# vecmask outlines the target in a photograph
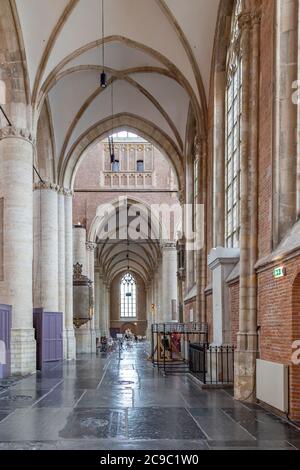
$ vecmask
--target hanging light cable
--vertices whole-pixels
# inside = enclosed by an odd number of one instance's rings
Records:
[[[104,0],[102,0],[102,65],[103,69],[100,78],[100,84],[102,88],[106,88],[107,86],[107,77],[105,71],[105,46],[104,42],[105,32],[104,13]]]
[[[129,262],[130,264],[129,253],[129,240],[127,240],[127,260],[128,268],[128,272],[130,272],[130,267]]]
[[[112,127],[111,134],[108,139],[109,141],[109,148],[110,154],[111,164],[114,164],[115,162],[115,155],[114,140],[113,136],[114,132],[114,83],[113,78],[112,76],[111,87],[111,109],[112,123]]]

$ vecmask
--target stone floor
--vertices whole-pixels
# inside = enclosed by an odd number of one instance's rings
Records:
[[[109,357],[91,356],[78,359],[76,363],[51,364],[45,371],[16,382],[0,382],[0,449],[73,449],[122,450],[188,450],[231,449],[300,449],[300,431],[288,423],[256,406],[246,405],[234,401],[230,394],[224,390],[203,391],[186,376],[172,376],[164,377],[157,372],[147,360],[147,345],[138,345],[122,353],[122,359],[115,353]]]

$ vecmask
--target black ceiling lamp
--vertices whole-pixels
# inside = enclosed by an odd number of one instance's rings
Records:
[[[107,76],[105,72],[105,50],[104,37],[105,33],[104,28],[105,25],[104,20],[104,0],[102,0],[102,63],[103,69],[100,78],[100,82],[101,88],[106,88],[107,86]]]

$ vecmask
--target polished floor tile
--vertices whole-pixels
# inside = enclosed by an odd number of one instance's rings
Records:
[[[67,418],[73,410],[70,407],[69,409],[61,408],[56,409],[52,408],[33,408],[28,409],[18,409],[2,422],[0,424],[0,442],[38,441],[55,441],[59,440],[59,433],[64,429],[67,424]]]
[[[77,408],[109,408],[107,407],[116,408],[128,408],[133,406],[133,394],[132,390],[123,390],[122,393],[118,393],[114,390],[111,390],[106,388],[95,391],[88,390],[79,401],[77,404]]]
[[[98,438],[96,439],[127,438],[126,411],[110,410],[105,409],[99,410],[100,409],[84,410],[74,410],[68,417],[66,425],[60,432],[59,437],[63,439],[89,439]]]
[[[26,389],[20,391],[16,390],[9,390],[4,393],[0,395],[0,409],[5,410],[12,410],[20,408],[27,408],[33,405],[48,393],[44,390],[24,390]]]
[[[142,344],[121,352],[121,361],[117,353],[79,356],[77,361],[49,364],[41,372],[27,377],[0,381],[0,449],[107,450],[237,450],[241,449],[254,450],[280,449],[289,450],[300,449],[300,430],[286,421],[267,412],[257,405],[245,404],[235,401],[230,390],[201,390],[196,383],[183,374],[162,376],[148,360],[148,344]]]
[[[218,450],[216,451],[224,450],[228,451],[233,450],[248,450],[246,451],[253,450],[265,450],[263,451],[270,450],[274,451],[277,450],[287,450],[291,451],[296,450],[292,445],[287,442],[283,441],[254,441],[248,442],[242,441],[229,441],[208,441],[208,445],[210,450]]]
[[[9,413],[10,415],[12,411],[8,410],[0,410],[0,422],[2,421],[9,416]]]
[[[205,434],[209,440],[216,441],[222,441],[225,435],[227,441],[244,442],[253,442],[255,439],[250,433],[236,422],[235,422],[220,409],[211,410],[206,408],[200,409],[191,409],[190,412],[193,417]]]
[[[87,390],[74,389],[72,390],[56,388],[50,392],[44,397],[34,405],[34,408],[46,408],[50,407],[55,408],[73,408],[79,400],[83,397]]]
[[[143,408],[136,410],[129,410],[128,415],[129,439],[172,439],[185,440],[194,439],[205,440],[206,437],[189,414],[188,411],[183,408],[170,408],[168,409],[160,407],[161,408]]]
[[[300,439],[300,431],[290,425],[285,421],[261,410],[259,411],[255,410],[251,411],[247,409],[226,409],[225,412],[229,417],[239,424],[258,440],[267,441],[275,440],[280,441],[285,441],[291,439]]]

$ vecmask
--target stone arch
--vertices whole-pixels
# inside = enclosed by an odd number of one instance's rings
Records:
[[[124,324],[137,323],[137,328],[136,332],[138,333],[138,329],[143,328],[143,334],[146,329],[147,322],[146,307],[146,285],[145,280],[141,274],[141,273],[136,270],[131,270],[131,272],[134,277],[136,282],[137,310],[136,312],[137,314],[136,318],[132,319],[128,318],[121,318],[120,313],[120,282],[124,275],[128,272],[126,268],[122,268],[118,273],[116,273],[110,281],[111,307],[110,317],[111,327],[118,327],[120,330]]]
[[[163,131],[159,129],[151,122],[132,114],[122,113],[114,117],[114,129],[116,132],[121,129],[125,129],[131,132],[136,133],[157,147],[168,160],[174,169],[178,181],[179,189],[183,188],[183,157],[181,152],[173,141]],[[104,140],[111,132],[113,124],[111,118],[109,118],[97,123],[80,136],[70,149],[63,162],[61,161],[59,167],[59,182],[64,186],[69,187],[73,186],[75,175],[81,160],[90,147],[100,140]]]
[[[0,83],[2,90],[3,100],[2,104],[13,126],[31,131],[30,92],[24,44],[18,16],[15,4],[8,0],[3,0],[1,3],[0,28],[0,50],[1,56],[0,79]],[[7,124],[4,119],[2,123],[2,115],[0,125],[4,128]]]
[[[300,401],[299,397],[300,383],[300,365],[291,364],[290,371],[290,382],[289,386],[290,388],[289,392],[290,396],[290,415],[293,420],[300,421]],[[292,342],[300,341],[300,271],[296,277],[293,284],[292,291]]]
[[[112,35],[104,38],[104,43],[116,42],[123,43],[132,48],[140,50],[159,61],[164,66],[172,73],[180,85],[184,87],[191,99],[191,102],[197,117],[197,122],[199,129],[206,133],[207,115],[207,104],[202,89],[203,88],[201,76],[199,78],[199,86],[201,84],[199,91],[201,100],[200,104],[195,93],[191,85],[180,70],[166,57],[157,51],[146,45],[125,37],[116,35]],[[74,51],[62,60],[51,72],[46,79],[41,85],[39,96],[36,94],[35,105],[45,96],[45,90],[49,89],[49,85],[55,80],[57,75],[74,59],[87,51],[96,47],[102,46],[103,42],[101,38],[85,45]]]
[[[145,210],[146,211],[151,209],[151,205],[140,198],[134,197],[126,198],[120,198],[114,199],[108,203],[112,210],[117,209],[122,201],[126,201],[128,205],[132,205],[136,204],[144,206]],[[88,235],[88,240],[94,244],[97,240],[97,232],[98,234],[101,227],[101,221],[97,213],[90,227]],[[155,225],[153,228],[155,231],[155,235],[159,236],[159,235],[163,230],[163,221],[159,220],[159,215],[154,210],[153,215],[153,221]],[[145,215],[147,214],[142,214]]]
[[[105,239],[102,245],[98,249],[99,262],[102,267],[103,273],[107,279],[113,279],[118,272],[126,267],[126,258],[121,256],[127,252],[126,245],[126,240],[115,240],[111,246]],[[156,265],[161,253],[160,248],[160,238],[153,240],[149,240],[149,243],[143,244],[138,243],[134,251],[128,249],[131,254],[131,267],[137,271],[146,283],[151,271],[155,269]],[[149,221],[148,217],[151,206],[140,198],[130,198],[118,198],[105,205],[104,212],[111,211],[111,216],[114,217],[115,211],[119,208],[122,201],[126,202],[127,206],[131,204],[141,204],[144,212],[140,215],[147,217],[147,222]],[[107,223],[107,218],[103,219],[98,211],[90,227],[88,235],[88,240],[93,243],[97,243],[99,232]],[[155,236],[159,237],[162,230],[162,223],[155,211],[151,218],[151,222],[154,222],[154,230]],[[110,212],[108,212],[108,219],[110,216]],[[105,264],[105,271],[103,267]]]
[[[38,121],[36,136],[36,146],[37,150],[35,153],[35,165],[42,179],[56,182],[56,152],[55,141],[52,118],[51,117],[51,112],[48,99],[46,99]],[[35,172],[34,177],[36,182],[40,181],[38,176]]]

